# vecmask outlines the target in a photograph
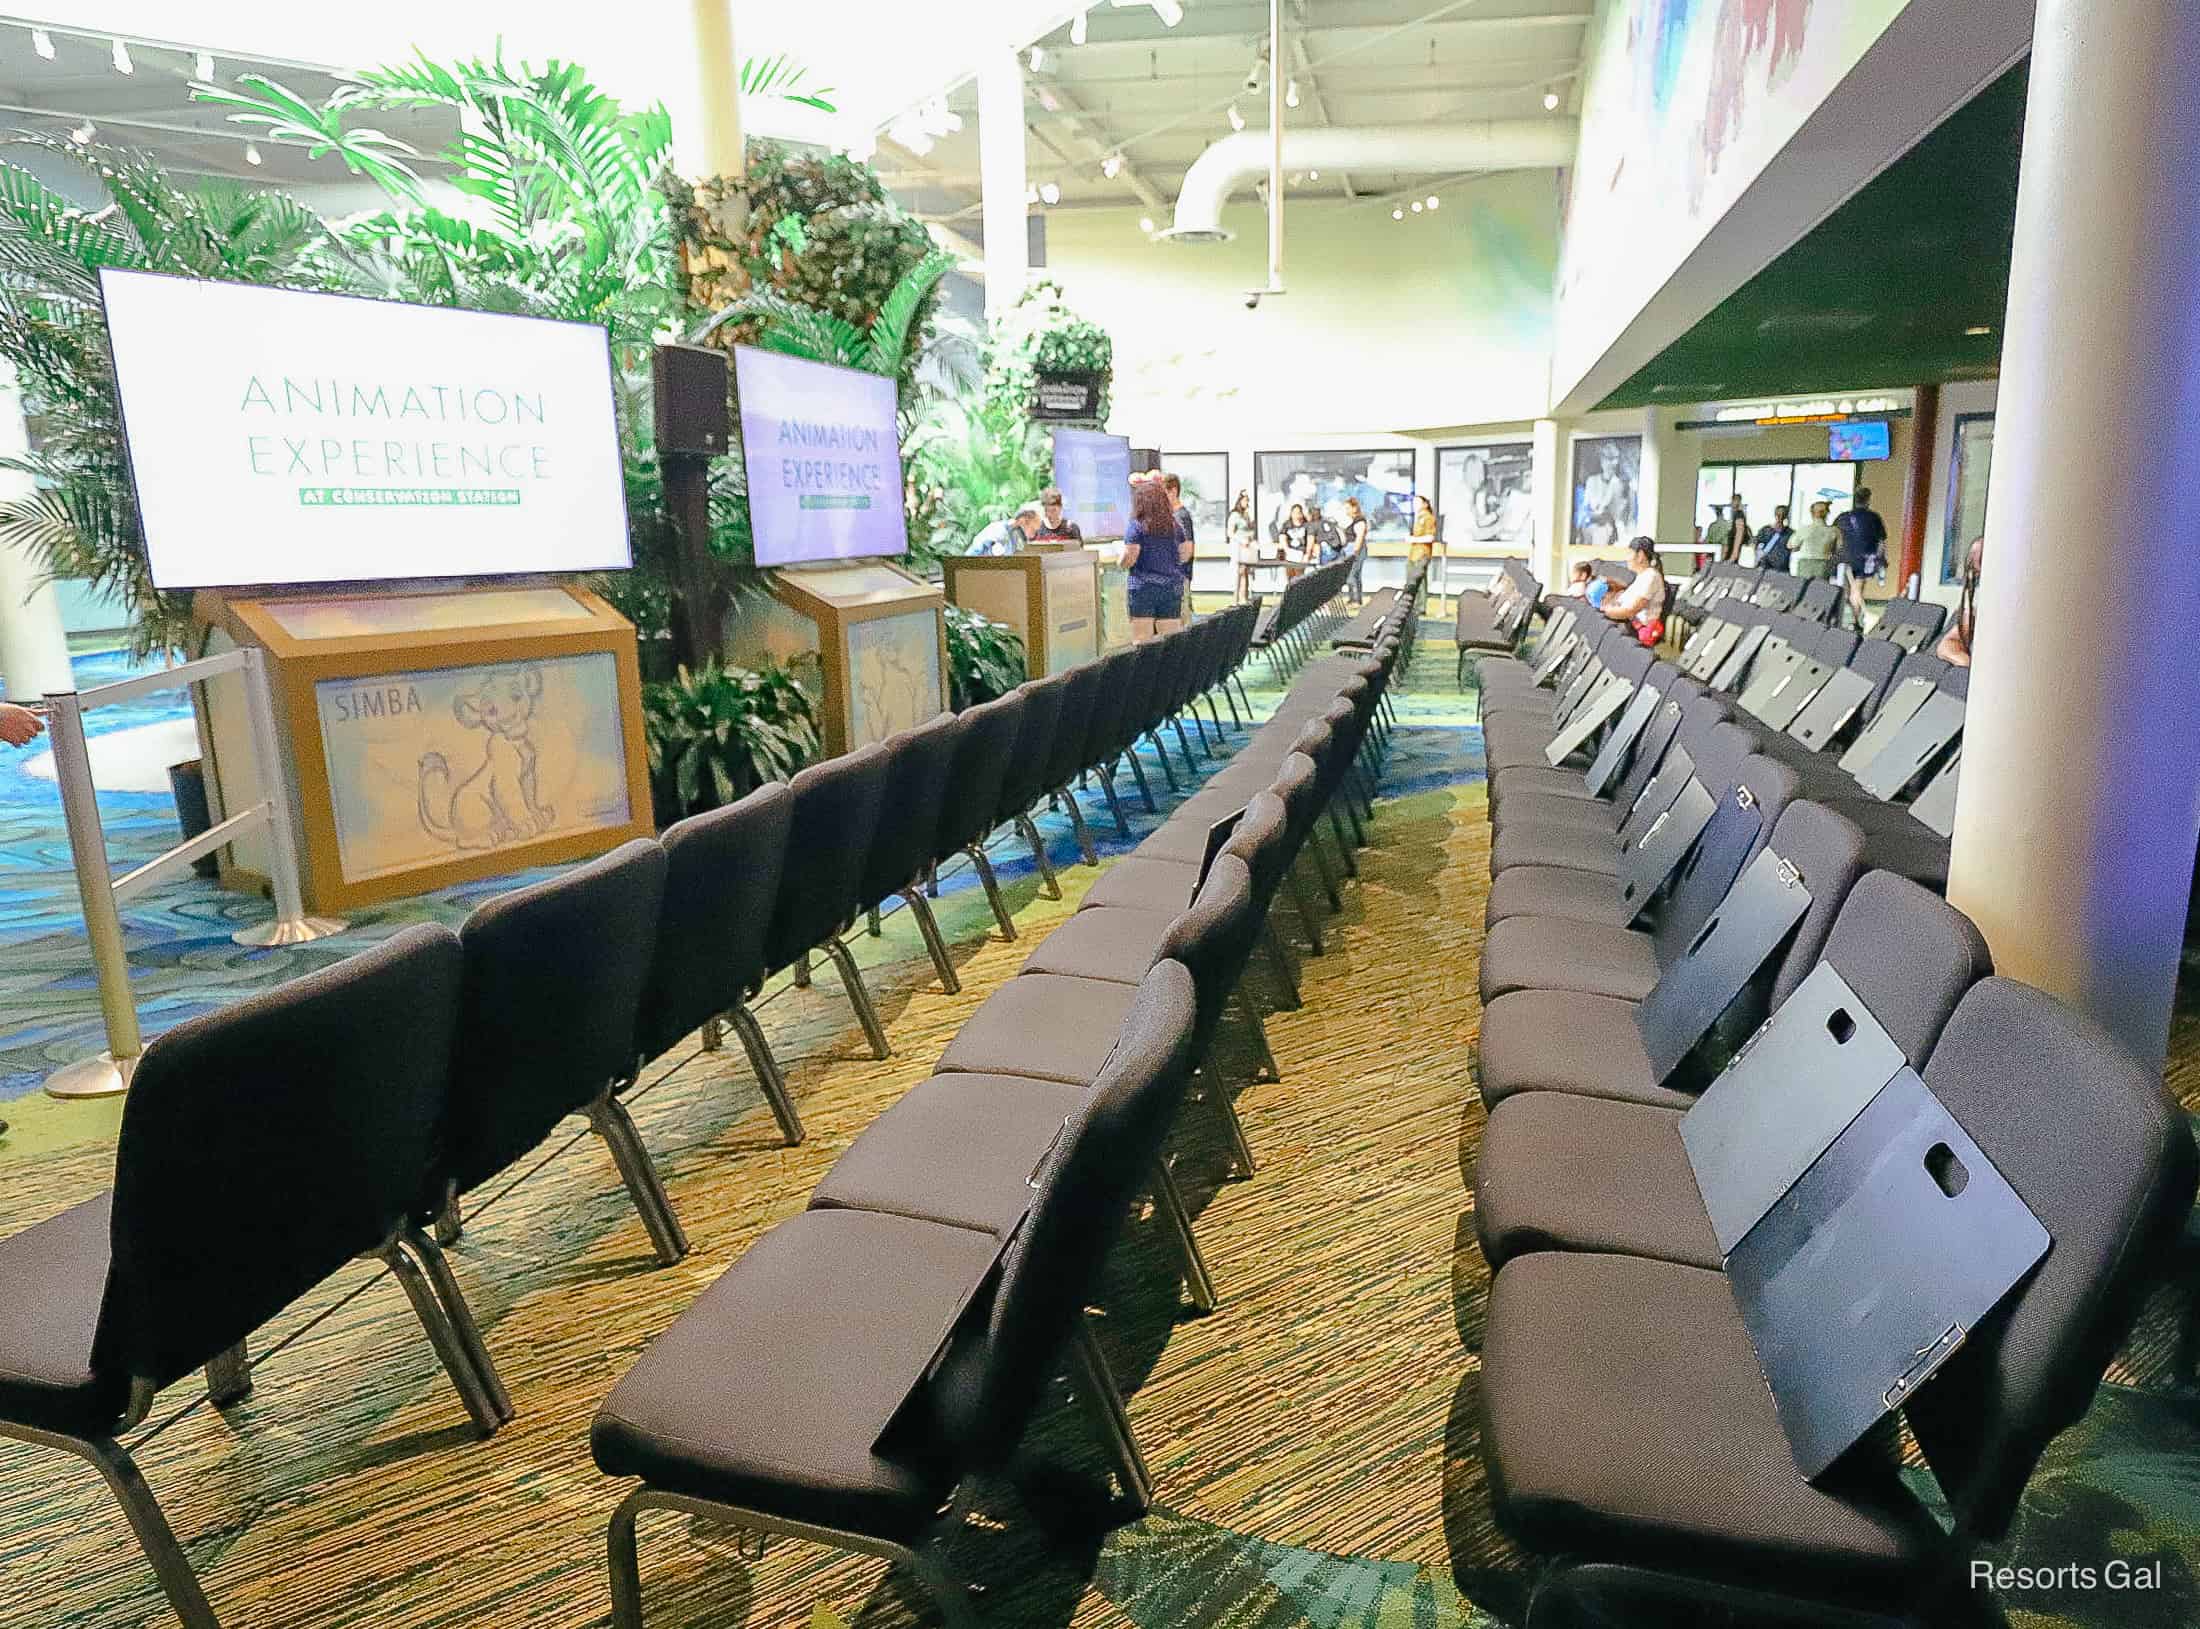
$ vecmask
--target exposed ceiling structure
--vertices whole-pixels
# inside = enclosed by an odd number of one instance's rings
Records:
[[[0,19],[0,131],[29,131],[61,140],[76,136],[153,151],[169,170],[186,177],[218,176],[288,188],[341,184],[349,180],[339,160],[310,157],[305,146],[277,141],[229,121],[227,109],[193,100],[188,85],[204,75],[231,85],[244,73],[258,73],[317,103],[338,84],[326,68],[287,60],[211,55],[185,45],[165,45],[47,24]],[[455,119],[434,109],[415,113],[378,115],[375,124],[424,152],[439,151],[455,134]]]
[[[2028,71],[2022,64],[1988,87],[1600,404],[1607,407],[1700,402],[1723,398],[1906,386],[1997,376],[2006,307]]]
[[[1054,29],[1024,55],[1028,173],[1047,208],[1135,207],[1165,226],[1186,170],[1211,143],[1238,128],[1265,129],[1268,116],[1268,7],[1264,0],[1182,0],[1179,7],[1097,1],[1082,18]],[[1553,117],[1577,112],[1577,86],[1594,0],[1284,0],[1286,121],[1313,127],[1439,127],[1463,122]],[[898,196],[922,213],[974,233],[980,198],[977,99],[974,83],[964,83],[931,108],[930,134],[912,117],[890,126],[873,161]],[[1421,171],[1296,170],[1286,179],[1291,200],[1391,207],[1394,195],[1426,192],[1448,178]]]

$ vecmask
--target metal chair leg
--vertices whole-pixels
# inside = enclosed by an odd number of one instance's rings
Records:
[[[1356,880],[1360,874],[1354,851],[1355,845],[1347,833],[1337,800],[1333,800],[1327,812],[1332,832],[1336,840],[1345,873]]]
[[[1304,852],[1310,854],[1333,912],[1342,910],[1342,900],[1337,877],[1329,864],[1321,838],[1320,828],[1318,822],[1309,828]]]
[[[473,1422],[483,1439],[494,1435],[503,1420],[434,1292],[421,1263],[401,1235],[388,1241],[378,1254],[402,1287]]]
[[[474,1316],[445,1254],[415,1228],[405,1236],[415,1258],[421,1262],[454,1334],[467,1355],[486,1394],[502,1421],[509,1421],[516,1412]]]
[[[2,1434],[69,1453],[94,1465],[124,1513],[182,1629],[222,1629],[193,1570],[151,1490],[127,1450],[110,1438],[92,1439],[46,1433],[10,1425]]]
[[[793,967],[792,982],[795,988],[808,989],[812,982],[812,969],[811,952],[805,951],[797,957]]]
[[[1083,814],[1075,792],[1066,788],[1060,796],[1071,820],[1083,863],[1089,867],[1096,866],[1098,862],[1097,851],[1086,820]]]
[[[1260,1083],[1279,1083],[1282,1079],[1280,1069],[1266,1034],[1264,1022],[1256,1006],[1241,996],[1234,1002],[1245,1018],[1251,1030],[1263,1073],[1254,1077]]]
[[[1114,767],[1112,763],[1100,771],[1100,784],[1121,837],[1129,837],[1131,829],[1114,782]]]
[[[606,1144],[649,1235],[660,1262],[668,1267],[681,1261],[690,1247],[658,1174],[626,1106],[609,1089],[585,1110],[592,1128]]]
[[[1242,731],[1244,727],[1244,721],[1239,711],[1237,699],[1231,692],[1231,686],[1236,674],[1225,674],[1218,686],[1231,711],[1233,726]],[[1213,702],[1210,695],[1210,707]]]
[[[891,1058],[891,1050],[867,988],[848,948],[838,935],[827,937],[823,947],[842,977],[843,983],[876,1060]]]
[[[461,1198],[453,1186],[446,1194],[445,1200],[435,1217],[432,1232],[435,1240],[439,1246],[446,1249],[454,1247],[462,1240],[464,1221]]]
[[[1319,918],[1299,870],[1294,866],[1287,869],[1288,883],[1308,938],[1311,954],[1318,956],[1326,954]]]
[[[1041,879],[1042,892],[1050,899],[1060,900],[1063,896],[1043,840],[1035,824],[1027,813],[1014,816],[1013,824],[1032,851]]]
[[[640,1501],[647,1490],[641,1488],[622,1502],[612,1517],[607,1537],[608,1563],[613,1608],[612,1617],[614,1629],[644,1629],[636,1525]]]
[[[1153,1482],[1135,1440],[1126,1406],[1088,1321],[1081,1314],[1072,1344],[1074,1386],[1086,1407],[1113,1463],[1113,1469],[1127,1499],[1142,1514],[1152,1506]]]
[[[933,912],[922,891],[915,887],[902,890],[901,896],[911,910],[945,993],[959,994],[961,986]]]
[[[1189,1214],[1165,1155],[1155,1159],[1151,1184],[1156,1210],[1178,1254],[1181,1275],[1193,1309],[1203,1315],[1215,1311],[1218,1302],[1211,1276],[1193,1232]]]
[[[1137,753],[1135,740],[1123,755],[1131,769],[1148,814],[1157,814],[1157,805]]]
[[[882,937],[882,923],[879,907],[875,903],[866,910],[866,929],[869,936],[875,938]]]
[[[1263,919],[1261,939],[1289,996],[1288,1007],[1294,1010],[1303,1005],[1296,966],[1274,924],[1272,919]]]
[[[247,1343],[241,1340],[233,1347],[218,1355],[205,1366],[209,1400],[216,1408],[223,1408],[245,1400],[254,1389]]]
[[[1158,735],[1157,727],[1146,732],[1146,739],[1152,746],[1158,757],[1166,779],[1172,793],[1177,792],[1180,788],[1171,763]]]
[[[1214,748],[1207,733],[1205,722],[1199,711],[1197,696],[1188,700],[1186,709],[1193,718],[1196,732],[1200,738],[1202,754],[1210,757],[1214,756]]]
[[[752,1069],[781,1129],[785,1142],[790,1146],[801,1144],[806,1134],[795,1108],[785,1077],[756,1019],[744,1002],[737,1005],[726,1015],[742,1044]]]
[[[701,1031],[701,1049],[708,1054],[723,1050],[725,1023],[721,1017],[715,1016],[705,1021]]]
[[[1011,942],[1016,941],[1017,935],[1012,918],[1005,905],[991,864],[981,844],[973,844],[967,851],[979,875],[990,905],[1005,939]]]
[[[1244,691],[1241,674],[1233,671],[1231,679],[1237,690],[1239,699],[1244,702],[1246,720],[1250,723],[1253,711],[1249,700]]]
[[[1242,1124],[1221,1072],[1216,1065],[1210,1042],[1209,1050],[1200,1067],[1199,1074],[1203,1092],[1212,1102],[1232,1148],[1235,1166],[1233,1177],[1245,1181],[1255,1174],[1257,1166]]]
[[[1196,777],[1198,773],[1198,760],[1191,748],[1189,738],[1182,726],[1182,713],[1171,716],[1170,722],[1181,746],[1186,762],[1188,776]]]

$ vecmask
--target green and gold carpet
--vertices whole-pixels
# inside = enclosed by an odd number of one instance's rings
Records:
[[[1267,1020],[1283,1082],[1252,1086],[1239,1103],[1262,1167],[1252,1182],[1221,1183],[1222,1151],[1190,1134],[1179,1153],[1223,1306],[1205,1320],[1182,1314],[1150,1219],[1134,1218],[1101,1297],[1102,1335],[1158,1487],[1157,1508],[1139,1523],[1113,1527],[1083,1418],[1057,1397],[1010,1473],[977,1486],[950,1547],[990,1624],[1101,1629],[1449,1629],[1518,1623],[1532,1575],[1490,1523],[1475,1432],[1476,1363],[1460,1336],[1479,1322],[1486,1274],[1473,1243],[1462,1176],[1483,1122],[1469,1079],[1488,836],[1470,697],[1455,692],[1449,644],[1427,641],[1406,693],[1389,790],[1325,956],[1304,961],[1305,1006]],[[772,993],[764,1014],[811,1133],[805,1146],[781,1148],[737,1048],[668,1059],[634,1106],[695,1249],[679,1267],[657,1268],[604,1149],[578,1127],[476,1211],[455,1262],[520,1412],[491,1443],[477,1442],[395,1285],[366,1266],[348,1271],[261,1333],[254,1396],[222,1414],[175,1387],[138,1439],[140,1460],[229,1629],[591,1629],[609,1622],[603,1529],[621,1491],[592,1469],[586,1438],[592,1410],[643,1347],[808,1189],[875,1114],[922,1077],[959,1023],[1069,910],[1097,872],[1072,866],[1063,903],[1042,900],[1028,871],[1010,883],[1020,942],[1000,942],[976,894],[951,891],[943,913],[965,989],[941,995],[905,921],[861,946],[897,1056],[871,1062],[834,981]],[[2058,1443],[2029,1495],[2009,1554],[2029,1565],[2074,1557],[2164,1559],[2165,1584],[2141,1597],[2026,1595],[2009,1603],[2022,1624],[2162,1625],[2200,1621],[2200,1405],[2166,1378],[2182,1298],[2165,1291],[2090,1417]],[[0,1442],[0,1623],[120,1629],[171,1622],[121,1518],[90,1471],[57,1455]],[[758,1557],[734,1535],[661,1515],[643,1523],[644,1574],[652,1629],[807,1625],[820,1603],[859,1629],[907,1625],[923,1614],[913,1588],[873,1564],[782,1541]],[[1,1157],[0,1231],[11,1231],[100,1190],[112,1165],[111,1133]],[[2200,1032],[2182,1019],[2177,1084],[2200,1091]]]

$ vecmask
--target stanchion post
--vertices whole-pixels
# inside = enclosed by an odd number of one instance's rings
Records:
[[[302,902],[297,857],[291,829],[265,651],[249,646],[244,674],[255,756],[261,776],[271,854],[270,877],[276,911],[274,921],[237,930],[231,937],[240,946],[265,947],[305,943],[345,931],[343,920],[306,916]]]
[[[47,694],[46,707],[54,760],[109,1047],[99,1055],[64,1066],[48,1078],[45,1089],[54,1098],[81,1099],[111,1096],[125,1091],[143,1045],[132,998],[120,920],[113,892],[79,699],[74,691]]]

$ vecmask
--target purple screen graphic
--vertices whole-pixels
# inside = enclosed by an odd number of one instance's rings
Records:
[[[756,562],[765,566],[903,554],[907,546],[894,379],[747,347],[734,348],[734,369]]]

